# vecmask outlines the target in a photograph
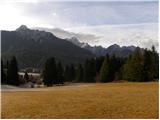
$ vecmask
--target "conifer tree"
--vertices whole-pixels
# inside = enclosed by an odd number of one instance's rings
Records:
[[[70,82],[74,80],[75,80],[76,73],[75,68],[73,64],[69,65],[68,64],[65,68],[64,75],[65,81],[69,81]]]
[[[96,74],[99,74],[100,72],[100,70],[104,60],[104,57],[102,56],[98,57],[95,59]]]
[[[95,82],[96,70],[95,62],[94,59],[90,59],[92,60],[87,60],[85,61],[84,70],[84,82]]]
[[[71,64],[70,67],[70,79],[71,81],[75,80],[76,72],[75,73],[75,68],[73,64]]]
[[[78,82],[82,82],[83,80],[83,68],[81,64],[79,64],[76,72],[76,81]]]
[[[123,74],[123,78],[130,81],[144,81],[143,61],[143,57],[142,53],[139,48],[135,50],[133,54],[129,57],[125,65],[124,66]]]
[[[57,83],[57,70],[55,61],[54,56],[53,58],[47,59],[46,64],[45,62],[45,67],[43,73],[43,80],[44,84],[48,86],[52,86],[52,85]]]
[[[9,63],[7,73],[7,83],[13,85],[19,85],[20,83],[18,75],[18,68],[17,61],[15,57],[14,55]]]
[[[156,51],[154,46],[152,46],[152,53],[153,67],[153,77],[154,79],[158,79],[159,77],[159,55]]]
[[[143,60],[143,69],[142,74],[144,78],[144,80],[149,81],[147,80],[152,79],[152,75],[153,76],[151,72],[150,74],[150,70],[151,70],[153,65],[152,64],[151,52],[146,49],[145,51],[144,49]]]
[[[4,83],[6,83],[6,75],[4,71],[4,65],[2,59],[1,62],[1,81],[2,85]]]
[[[101,67],[100,74],[100,81],[103,82],[110,82],[110,67],[111,67],[109,59],[109,55],[106,55],[106,56],[103,63]]]
[[[63,68],[60,61],[59,63],[58,61],[57,70],[57,76],[58,82],[57,80],[58,84],[63,84],[64,82],[64,72]]]
[[[69,68],[67,64],[64,69],[64,81],[68,81],[69,77],[68,76]]]

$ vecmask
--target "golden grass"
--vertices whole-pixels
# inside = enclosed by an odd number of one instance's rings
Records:
[[[40,88],[39,91],[3,92],[2,93],[2,118],[158,118],[159,111],[158,108],[158,82],[150,82],[146,83],[111,83],[101,84],[99,83],[95,84],[91,84],[76,86],[60,87],[44,88]]]

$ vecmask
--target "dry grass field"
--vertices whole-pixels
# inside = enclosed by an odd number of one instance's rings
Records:
[[[2,91],[2,118],[158,118],[159,111],[158,108],[158,82],[138,83],[132,83],[110,83],[102,84],[98,83],[94,84],[86,84],[71,86],[66,86],[46,88],[38,88],[27,91],[12,91],[14,92],[6,91]]]

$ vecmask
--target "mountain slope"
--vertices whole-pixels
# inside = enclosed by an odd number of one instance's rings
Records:
[[[140,48],[139,47],[131,46],[124,46],[120,47],[119,45],[115,44],[110,46],[106,49],[105,53],[106,51],[106,54],[112,55],[113,54],[117,56],[127,57],[128,56],[133,53],[136,48]],[[144,50],[142,48],[139,49]]]
[[[110,55],[114,54],[118,56],[121,56],[126,57],[132,53],[136,48],[135,46],[124,46],[120,47],[119,45],[115,44],[111,45],[106,48],[100,45],[96,46],[92,46],[89,44],[88,43],[95,41],[97,38],[97,40],[100,39],[100,38],[93,35],[94,34],[89,34],[75,33],[67,31],[57,28],[50,29],[48,28],[37,28],[37,29],[46,31],[50,32],[56,36],[60,38],[65,38],[65,40],[69,41],[78,46],[85,49],[90,51],[94,54],[98,56],[103,55],[110,54]],[[104,42],[108,40],[103,40]],[[116,40],[113,42],[112,42],[113,44]]]
[[[87,58],[94,57],[94,55],[89,51],[81,48],[65,40],[58,38],[52,34],[48,32],[36,30],[31,30],[26,27],[26,26],[23,25],[15,31],[2,31],[1,34],[1,45],[2,59],[8,60],[11,56],[15,55],[17,58],[19,63],[19,67],[21,68],[32,67],[38,68],[42,68],[46,59],[50,57],[54,57],[58,60],[59,60],[65,64],[82,62]]]

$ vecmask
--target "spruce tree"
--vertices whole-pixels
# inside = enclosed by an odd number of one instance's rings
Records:
[[[100,81],[103,82],[110,82],[110,67],[111,67],[109,59],[109,55],[106,55],[106,56],[103,63],[101,67],[100,74]]]
[[[85,62],[84,67],[84,72],[83,70],[84,74],[83,72],[84,77],[83,75],[84,79],[83,77],[83,82],[87,82],[88,78],[88,70],[89,72],[88,67],[89,62],[88,58]]]
[[[68,65],[65,67],[64,74],[65,81],[72,82],[74,79],[75,81],[76,73],[75,66],[73,64],[69,64],[71,65]]]
[[[57,76],[58,82],[57,80],[58,84],[63,84],[64,82],[64,72],[63,68],[61,64],[61,62],[59,62],[57,66]]]
[[[1,62],[1,81],[2,85],[4,83],[6,83],[6,75],[4,71],[4,65],[2,59]]]
[[[153,78],[155,79],[159,79],[159,55],[156,51],[154,46],[152,46],[152,53],[153,67]]]
[[[91,60],[87,59],[85,62],[84,69],[84,80],[83,78],[84,82],[95,82],[96,70],[95,62],[94,59],[89,59]]]
[[[144,57],[143,62],[143,69],[142,74],[144,78],[145,81],[147,81],[151,79],[152,79],[153,74],[152,73],[150,70],[152,70],[152,68],[153,64],[151,63],[153,63],[152,60],[151,56],[151,52],[146,49],[145,51],[144,49],[143,59]]]
[[[75,68],[74,64],[71,64],[70,67],[70,73],[69,71],[70,75],[69,74],[70,78],[71,81],[75,80],[76,72],[75,73]]]
[[[76,81],[78,82],[82,82],[83,80],[83,68],[81,64],[79,64],[77,69],[76,72]]]
[[[20,83],[18,75],[18,68],[17,61],[15,57],[14,55],[9,63],[7,73],[7,83],[13,85],[19,85]]]
[[[101,73],[100,72],[100,70],[104,60],[104,57],[102,56],[98,57],[97,57],[95,61],[96,73],[97,74]]]
[[[66,67],[65,65],[64,76],[65,81],[70,81],[70,70],[68,64]]]
[[[145,77],[144,79],[143,62],[143,57],[142,53],[138,47],[134,52],[128,59],[125,65],[124,66],[123,73],[123,77],[125,80],[134,81],[144,81]]]
[[[109,64],[110,68],[109,66],[109,72],[108,79],[106,80],[113,81],[115,78],[115,72],[118,71],[119,67],[118,57],[117,59],[115,56],[116,55],[112,55],[109,60]]]
[[[45,67],[43,73],[43,80],[44,84],[48,86],[52,86],[52,85],[57,83],[57,70],[55,61],[54,56],[53,58],[47,59],[46,64],[45,62]]]

